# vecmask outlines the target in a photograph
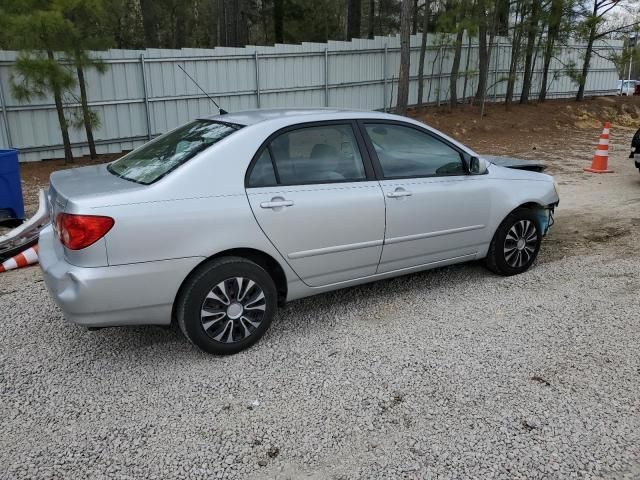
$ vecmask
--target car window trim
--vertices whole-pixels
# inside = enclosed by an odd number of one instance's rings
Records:
[[[468,164],[467,154],[457,146],[436,134],[426,129],[414,124],[397,120],[390,120],[373,118],[371,119],[358,119],[356,122],[364,139],[369,156],[373,165],[377,180],[398,180],[418,178],[426,178],[465,177],[470,175]],[[436,140],[441,142],[448,146],[458,153],[464,170],[463,174],[454,173],[444,174],[418,175],[396,176],[385,176],[379,159],[373,143],[366,130],[367,124],[392,125],[411,128],[420,132],[428,135]]]
[[[252,188],[266,188],[299,186],[354,183],[372,181],[376,180],[376,175],[365,140],[359,128],[355,119],[348,118],[346,119],[304,122],[298,123],[281,128],[272,133],[260,146],[254,155],[249,165],[245,174],[245,189]],[[345,125],[351,127],[363,165],[365,173],[365,177],[361,179],[343,180],[332,180],[303,182],[287,183],[281,183],[275,159],[271,151],[271,144],[274,139],[283,134],[293,131],[317,127],[331,126],[333,125]],[[276,177],[277,185],[251,186],[249,184],[250,177],[255,165],[265,149],[268,149]]]
[[[272,166],[274,172],[274,176],[276,180],[276,185],[278,185],[281,183],[279,174],[275,161],[273,152],[271,146],[271,144],[268,144],[266,149],[269,155],[269,156]]]

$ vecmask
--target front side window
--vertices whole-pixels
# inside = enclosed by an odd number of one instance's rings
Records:
[[[366,132],[372,143],[380,163],[385,178],[420,177],[446,175],[464,175],[465,171],[460,153],[450,146],[431,135],[416,129],[399,125],[387,124],[373,124],[365,124]]]
[[[153,183],[198,154],[238,130],[241,126],[205,120],[197,120],[166,134],[160,136],[156,139],[131,152],[125,156],[109,165],[108,170],[115,175],[124,179],[147,185]]]
[[[362,157],[351,125],[330,125],[305,127],[283,133],[271,141],[256,163],[250,177],[249,186],[260,186],[260,182],[254,181],[254,177],[268,183],[273,180],[264,152],[268,152],[266,157],[272,159],[276,170],[275,174],[280,184],[287,185],[318,183],[357,181],[366,178]],[[264,173],[253,173],[257,170]]]

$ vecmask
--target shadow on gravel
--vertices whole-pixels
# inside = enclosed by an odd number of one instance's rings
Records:
[[[85,345],[87,350],[92,350],[97,353],[103,353],[108,351],[108,355],[119,354],[123,355],[133,353],[144,352],[148,354],[150,350],[159,353],[168,353],[177,349],[172,347],[181,346],[180,350],[187,350],[188,344],[177,326],[168,327],[152,326],[137,326],[109,327],[92,331],[88,331],[82,327],[78,327],[73,333],[77,340]],[[84,331],[84,334],[77,334],[77,330]]]
[[[294,301],[279,309],[271,327],[263,339],[245,353],[247,354],[266,346],[272,347],[275,343],[284,341],[291,336],[304,335],[309,329],[330,335],[335,324],[327,319],[364,316],[368,319],[373,314],[401,298],[411,302],[411,297],[425,294],[429,289],[445,287],[454,283],[464,289],[464,283],[482,282],[483,278],[496,277],[478,262],[470,262],[407,275],[348,288]],[[81,348],[89,352],[97,360],[103,357],[141,357],[150,358],[167,355],[194,356],[205,355],[187,341],[175,323],[168,327],[152,326],[137,326],[109,327],[88,332],[84,327],[74,327],[68,333],[67,337],[76,349]]]
[[[365,316],[364,320],[368,320],[378,312],[387,308],[391,303],[403,300],[412,304],[412,297],[424,295],[430,290],[455,284],[463,290],[466,284],[482,282],[483,278],[496,277],[492,273],[485,269],[480,262],[469,262],[406,275],[390,279],[382,280],[301,299],[291,302],[279,311],[268,334],[270,340],[280,336],[297,335],[311,327],[315,330],[321,328],[330,333],[334,319],[347,317],[356,318]]]

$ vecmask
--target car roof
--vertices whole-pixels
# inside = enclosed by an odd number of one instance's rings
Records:
[[[290,120],[291,124],[319,120],[365,118],[386,118],[390,119],[397,118],[396,116],[380,112],[370,111],[327,108],[278,108],[274,109],[269,109],[249,110],[229,113],[222,115],[216,115],[204,117],[206,119],[248,126],[264,122],[275,120]]]
[[[378,120],[399,121],[406,124],[412,124],[431,131],[471,155],[477,155],[473,150],[451,137],[414,118],[376,111],[328,108],[279,108],[275,109],[268,109],[250,110],[205,117],[200,117],[203,119],[248,126],[271,123],[276,123],[275,128],[280,128],[298,124],[337,120],[354,120],[358,119],[367,120]]]

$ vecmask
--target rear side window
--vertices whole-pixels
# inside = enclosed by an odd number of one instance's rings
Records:
[[[127,180],[147,185],[158,180],[206,149],[238,130],[241,126],[205,120],[197,120],[163,135],[135,150],[120,159],[109,165],[108,170],[113,174]]]
[[[331,124],[318,126],[304,127],[282,133],[270,142],[254,165],[249,177],[248,187],[273,186],[274,176],[278,184],[287,185],[359,181],[366,179],[365,168],[351,124]],[[267,159],[271,160],[271,168]]]
[[[248,187],[264,187],[277,185],[275,173],[273,166],[271,157],[268,149],[264,149],[261,155],[255,164],[249,178]]]
[[[365,130],[372,143],[382,168],[384,177],[389,178],[416,177],[454,175],[464,175],[465,171],[460,153],[455,149],[431,135],[414,128],[390,124],[365,124]]]

